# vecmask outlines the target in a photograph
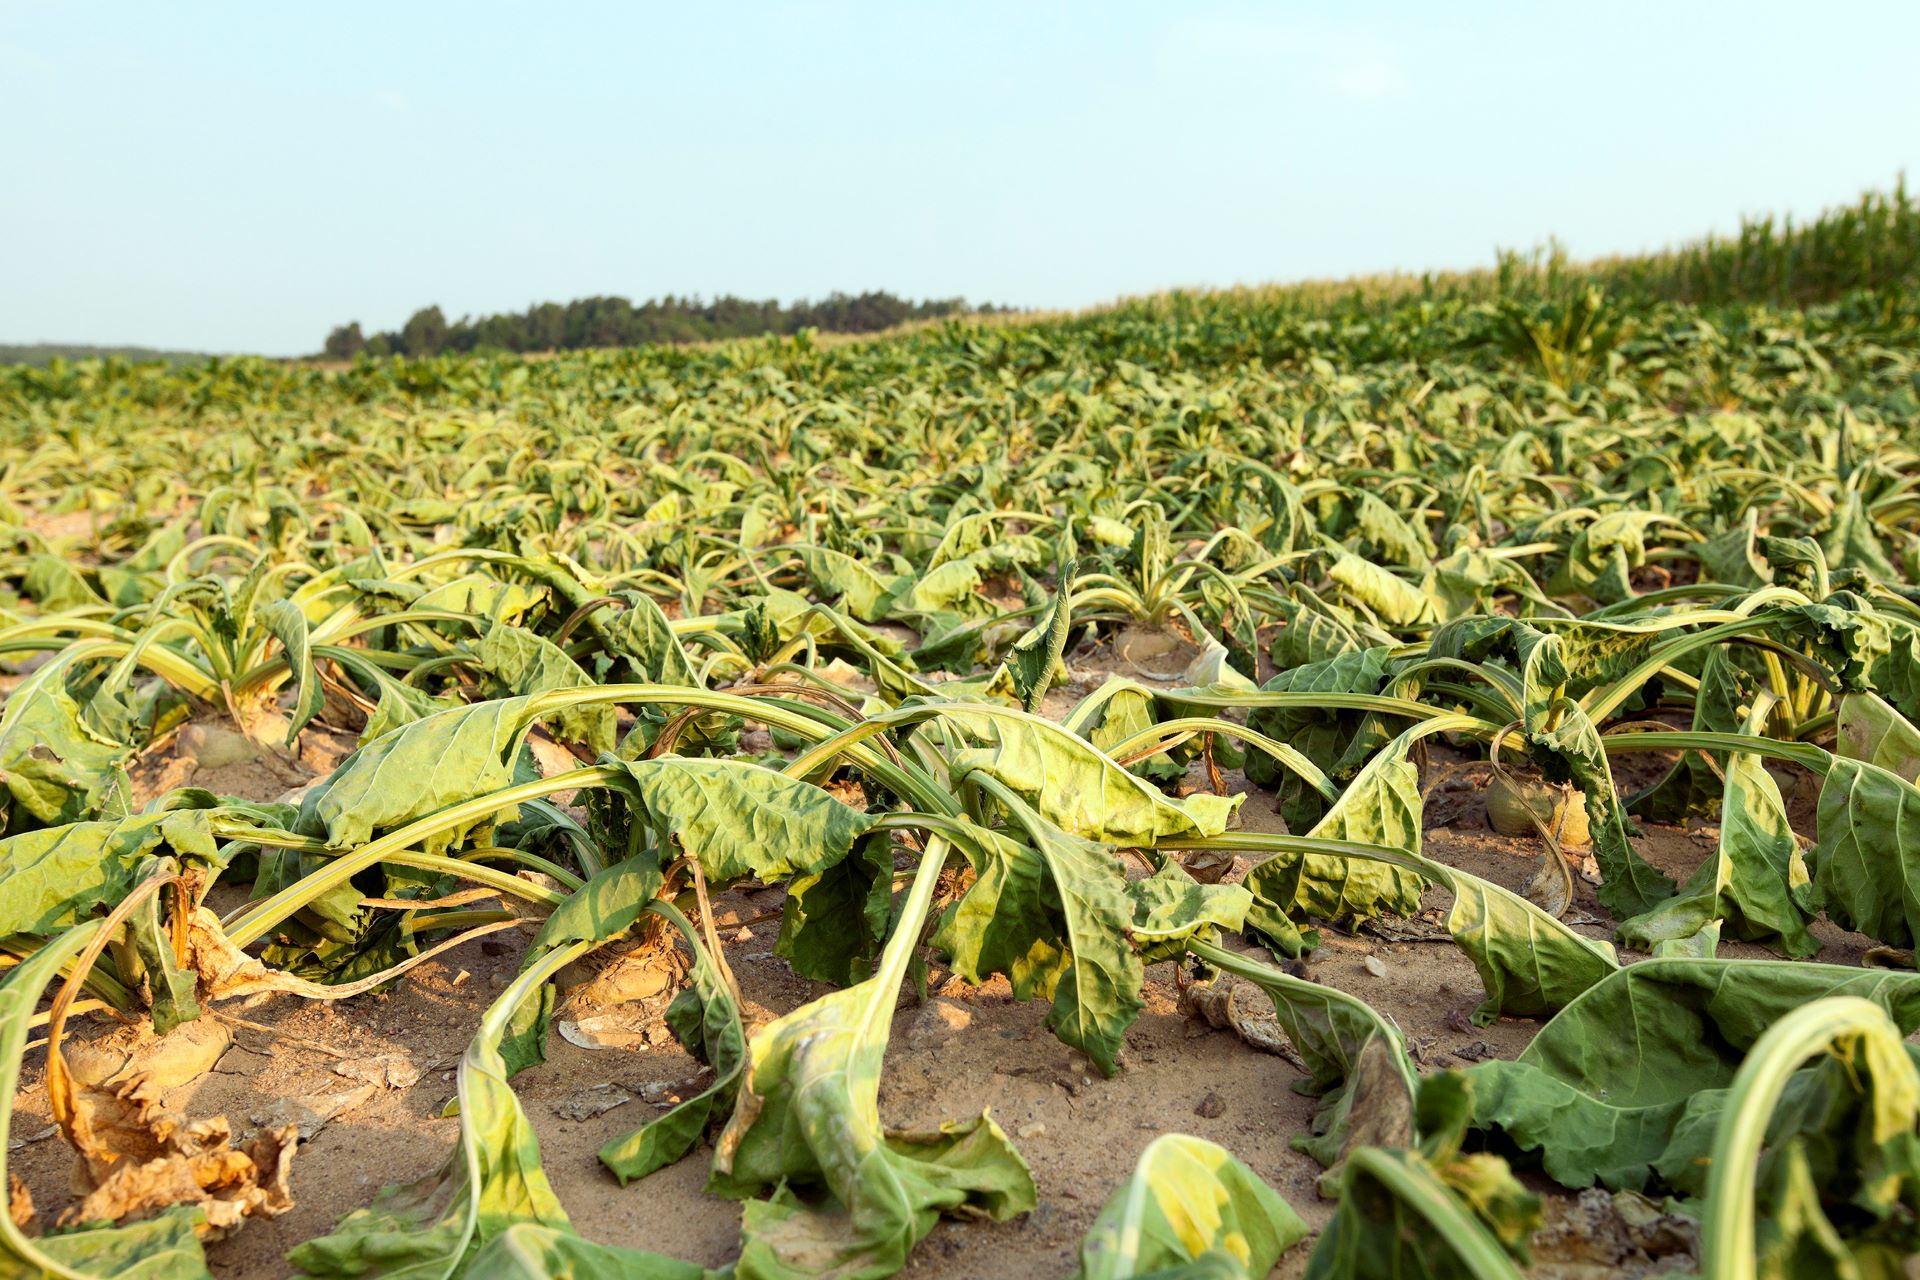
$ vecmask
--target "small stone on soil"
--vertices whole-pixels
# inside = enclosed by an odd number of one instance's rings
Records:
[[[359,1106],[371,1098],[379,1090],[377,1085],[369,1083],[356,1088],[336,1093],[321,1093],[275,1099],[270,1106],[249,1116],[252,1123],[265,1129],[277,1130],[289,1125],[297,1125],[300,1141],[311,1141],[332,1119]]]
[[[336,1063],[333,1068],[335,1073],[348,1078],[367,1082],[382,1087],[404,1090],[412,1087],[421,1078],[422,1072],[405,1053],[389,1053],[363,1059],[350,1059]]]
[[[559,1118],[579,1122],[598,1116],[633,1101],[633,1095],[617,1083],[607,1082],[578,1089],[554,1105],[553,1110]]]
[[[10,1139],[8,1143],[8,1151],[17,1151],[30,1144],[42,1141],[52,1136],[59,1131],[57,1125],[50,1125],[40,1131],[23,1136]]]

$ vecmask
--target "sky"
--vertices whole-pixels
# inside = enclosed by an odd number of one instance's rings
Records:
[[[420,305],[476,315],[594,294],[807,297],[871,289],[1036,307],[1076,307],[1157,289],[1489,265],[1499,247],[1528,248],[1556,235],[1576,257],[1659,248],[1767,211],[1809,215],[1920,169],[1920,4],[1673,1],[1572,6],[1517,3],[1178,4],[804,0],[705,4],[287,3],[0,3],[0,342],[62,341],[287,354],[314,352],[335,323],[395,329]]]

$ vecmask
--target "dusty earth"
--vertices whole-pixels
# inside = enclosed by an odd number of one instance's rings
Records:
[[[902,1273],[911,1277],[1068,1276],[1090,1221],[1155,1134],[1180,1130],[1222,1143],[1266,1179],[1317,1229],[1333,1211],[1314,1191],[1318,1165],[1289,1146],[1307,1127],[1312,1104],[1290,1088],[1302,1075],[1290,1062],[1181,1012],[1172,966],[1150,970],[1145,1011],[1128,1035],[1121,1073],[1106,1080],[1046,1030],[1044,1003],[1015,1003],[1002,979],[975,988],[935,967],[928,1004],[903,991],[887,1058],[880,1109],[890,1126],[923,1127],[990,1108],[1030,1163],[1040,1192],[1037,1212],[1006,1225],[942,1221]],[[464,945],[417,968],[390,991],[324,1004],[277,996],[252,1007],[219,1006],[234,1039],[211,1073],[168,1094],[168,1104],[194,1117],[226,1114],[236,1135],[293,1121],[305,1136],[292,1164],[293,1209],[209,1246],[214,1274],[235,1279],[289,1275],[285,1252],[369,1201],[381,1186],[431,1174],[451,1150],[457,1122],[439,1116],[453,1092],[453,1072],[486,1004],[513,976],[527,935],[510,931]],[[543,1165],[577,1225],[590,1237],[721,1266],[738,1250],[739,1205],[703,1193],[707,1148],[623,1190],[595,1159],[596,1149],[669,1104],[700,1071],[655,1021],[638,1048],[588,1050],[552,1035],[546,1063],[514,1081],[540,1139]],[[1424,1069],[1519,1053],[1537,1024],[1511,1018],[1477,1029],[1466,1018],[1482,996],[1476,972],[1439,926],[1447,895],[1431,889],[1421,916],[1353,934],[1322,927],[1323,945],[1303,963],[1307,977],[1356,994],[1398,1023]],[[1426,849],[1431,856],[1518,891],[1539,865],[1540,842],[1494,835],[1485,819],[1484,769],[1437,751],[1429,762]],[[352,746],[352,735],[310,729],[298,755],[204,764],[211,726],[197,737],[191,728],[150,754],[136,780],[148,794],[186,783],[253,800],[272,799],[331,767]],[[1610,1276],[1681,1267],[1681,1256],[1652,1262],[1600,1192],[1573,1197],[1534,1177],[1548,1199],[1549,1227],[1536,1242],[1536,1276]],[[716,898],[716,919],[753,1020],[766,1020],[828,989],[797,977],[772,953],[781,894],[771,890]],[[43,1230],[63,1207],[72,1156],[47,1119],[43,1050],[32,1050],[20,1080],[9,1160],[33,1190]],[[1638,847],[1651,862],[1681,879],[1715,847],[1715,828],[1645,825]],[[1135,654],[1082,654],[1073,683],[1050,694],[1045,711],[1057,716]],[[1267,794],[1229,772],[1229,789],[1249,791],[1240,819],[1249,830],[1285,830]],[[1859,964],[1869,941],[1817,923],[1825,963]],[[1589,883],[1581,882],[1568,919],[1594,938],[1611,933]],[[1811,834],[1811,789],[1782,773],[1797,825]],[[1621,761],[1623,791],[1660,774],[1662,758]],[[69,1031],[80,1039],[113,1036],[115,1025],[95,1014]],[[1275,1275],[1303,1273],[1308,1244],[1284,1257]],[[1721,954],[1766,954],[1732,943]]]

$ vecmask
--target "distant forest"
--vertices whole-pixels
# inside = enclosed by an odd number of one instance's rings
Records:
[[[819,302],[797,301],[791,305],[723,296],[707,301],[669,296],[636,304],[620,297],[597,297],[531,306],[527,311],[448,321],[438,305],[419,309],[400,330],[364,335],[358,321],[337,327],[326,337],[324,355],[349,360],[360,354],[423,356],[488,349],[518,352],[637,346],[792,333],[808,328],[837,333],[870,333],[911,321],[1001,310],[991,305],[971,307],[961,298],[910,301],[881,290],[854,295],[835,293]]]
[[[46,365],[53,359],[76,360],[117,358],[133,361],[164,361],[171,364],[191,363],[206,360],[206,353],[157,349],[143,346],[113,346],[67,343],[35,343],[31,344],[0,344],[0,365],[13,364]]]

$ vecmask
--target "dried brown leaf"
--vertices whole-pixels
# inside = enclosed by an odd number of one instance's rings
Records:
[[[18,1174],[9,1172],[9,1208],[10,1216],[15,1226],[24,1230],[30,1226],[36,1214],[31,1191]]]
[[[198,1206],[205,1216],[204,1237],[216,1239],[233,1231],[248,1216],[275,1216],[293,1207],[287,1175],[299,1132],[294,1125],[260,1133],[243,1148],[236,1148],[225,1116],[195,1122],[165,1108],[154,1080],[142,1076],[107,1089],[75,1084],[62,1076],[63,1105],[55,1108],[78,1155],[73,1181],[82,1201],[62,1214],[61,1224],[134,1220],[152,1216],[180,1203]]]

